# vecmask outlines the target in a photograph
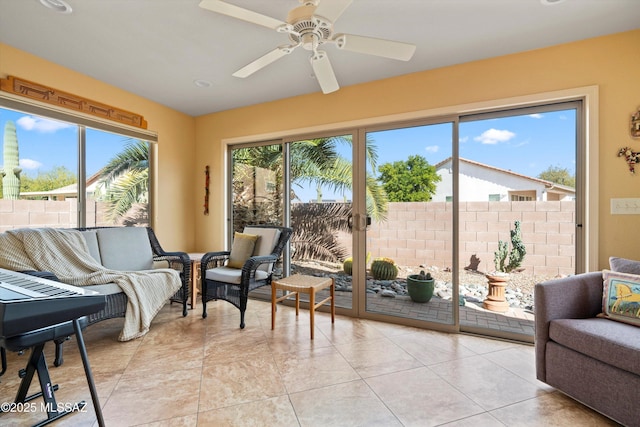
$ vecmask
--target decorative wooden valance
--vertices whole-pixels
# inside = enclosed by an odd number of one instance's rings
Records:
[[[62,91],[29,81],[12,76],[7,76],[9,77],[0,79],[0,90],[23,96],[29,98],[68,109],[77,111],[143,129],[147,129],[147,123],[141,115],[133,113]]]

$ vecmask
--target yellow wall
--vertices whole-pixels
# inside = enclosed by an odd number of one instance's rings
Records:
[[[640,197],[640,171],[636,177],[629,174],[625,161],[616,156],[618,148],[629,145],[640,151],[640,140],[632,140],[629,131],[630,115],[640,107],[640,54],[640,30],[598,38],[423,72],[345,88],[328,95],[317,93],[203,116],[196,118],[196,182],[203,181],[202,171],[207,164],[212,167],[211,186],[211,200],[219,200],[224,193],[224,167],[225,143],[273,136],[289,134],[298,130],[307,130],[379,117],[422,111],[436,111],[452,106],[595,85],[599,88],[599,121],[600,163],[596,173],[599,178],[599,268],[607,267],[609,255],[640,259],[640,223],[637,215],[610,215],[610,198]],[[198,250],[210,250],[224,247],[224,205],[212,202],[209,216],[201,215],[202,191],[197,191],[195,205],[197,234],[195,243]]]
[[[104,83],[11,47],[0,43],[0,77],[12,75],[143,115],[148,123],[148,129],[158,133],[158,141],[155,162],[156,185],[153,193],[154,213],[153,226],[163,247],[167,251],[190,250],[194,247],[195,231],[193,221],[193,208],[194,202],[192,169],[195,162],[195,119],[191,117]]]

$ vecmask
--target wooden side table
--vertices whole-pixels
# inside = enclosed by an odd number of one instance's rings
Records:
[[[197,285],[200,280],[201,276],[201,259],[204,253],[187,253],[191,261],[191,274],[190,281],[191,303],[191,309],[195,308],[197,300],[197,297],[201,292]]]
[[[276,304],[293,296],[296,296],[296,316],[299,316],[299,294],[300,292],[309,294],[310,328],[310,336],[313,341],[314,337],[314,319],[315,309],[330,301],[332,323],[335,323],[335,282],[333,278],[309,276],[296,274],[276,281],[272,281],[271,297],[272,311],[272,322],[271,329],[275,329]],[[330,288],[330,296],[317,303],[315,301],[315,296],[317,292],[326,288]],[[284,295],[278,298],[277,293],[278,289],[285,291]]]

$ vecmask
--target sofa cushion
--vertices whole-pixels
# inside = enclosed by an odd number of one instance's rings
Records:
[[[234,268],[230,268],[225,266],[226,267],[219,267],[206,270],[205,277],[206,279],[215,281],[228,283],[240,285],[242,270]],[[267,272],[260,270],[256,270],[255,275],[256,280],[266,280],[269,276]]]
[[[122,288],[120,288],[117,284],[113,283],[109,283],[107,284],[94,285],[82,286],[84,288],[99,292],[104,295],[108,295],[117,294],[123,292]]]
[[[247,260],[252,256],[256,243],[260,236],[252,234],[235,232],[227,266],[231,268],[242,268]]]
[[[633,260],[616,257],[609,257],[610,268],[612,271],[640,275],[640,261]]]
[[[589,318],[587,319],[558,319],[550,321],[549,330],[549,338],[557,343],[598,360],[640,376],[640,333],[640,329],[631,325],[600,318]]]
[[[603,315],[607,318],[640,326],[640,276],[638,275],[603,270]]]
[[[102,264],[98,242],[97,234],[97,230],[86,230],[81,232],[87,244],[89,251],[91,255],[98,263]]]
[[[124,271],[132,271],[149,270],[153,268],[153,253],[146,228],[142,227],[115,227],[97,229],[98,242],[103,266],[109,269]]]

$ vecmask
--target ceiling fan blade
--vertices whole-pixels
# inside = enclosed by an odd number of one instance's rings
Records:
[[[281,46],[271,51],[259,58],[240,69],[231,75],[235,76],[233,77],[245,78],[279,59],[293,51],[293,48],[289,46]]]
[[[328,20],[332,23],[336,21],[348,7],[349,7],[353,0],[320,0],[319,4],[315,10],[314,15],[318,15]]]
[[[317,80],[324,94],[327,94],[338,90],[339,86],[332,67],[326,52],[322,51],[315,51],[311,58],[312,67]]]
[[[199,5],[201,8],[225,15],[238,19],[259,25],[276,30],[280,27],[287,25],[285,22],[259,13],[230,4],[220,0],[202,0]]]
[[[350,51],[379,56],[406,61],[410,60],[414,53],[417,46],[412,44],[383,39],[347,34],[337,34],[333,39],[338,48]]]

